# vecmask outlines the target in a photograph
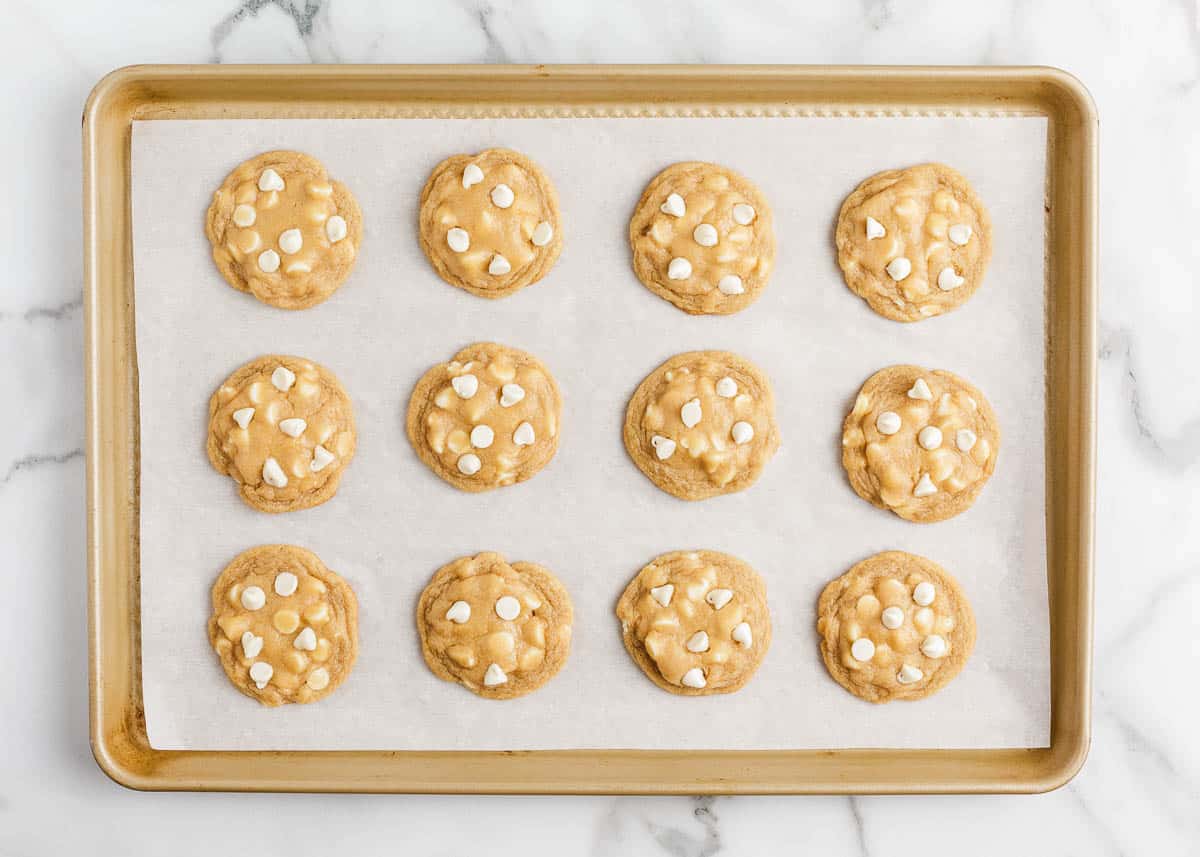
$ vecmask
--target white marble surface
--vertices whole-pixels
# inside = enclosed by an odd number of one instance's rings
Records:
[[[1200,165],[1194,138],[1200,126],[1200,13],[1194,0],[1035,3],[881,2],[811,4],[730,2],[489,3],[376,2],[95,4],[61,0],[52,4],[3,2],[5,73],[0,79],[0,116],[8,130],[0,140],[8,190],[0,238],[6,275],[0,293],[0,553],[5,579],[0,651],[7,653],[0,713],[0,855],[67,853],[125,854],[311,853],[680,855],[812,853],[917,854],[937,840],[980,854],[1197,854],[1200,850],[1200,742],[1195,725],[1200,661],[1200,379],[1193,338],[1200,316],[1195,283],[1194,200]],[[1092,90],[1102,115],[1102,308],[1096,684],[1093,750],[1081,775],[1060,791],[1037,797],[619,798],[340,797],[136,794],[111,784],[90,760],[86,709],[79,115],[89,87],[106,71],[131,62],[309,61],[993,63],[1054,64],[1076,73]]]

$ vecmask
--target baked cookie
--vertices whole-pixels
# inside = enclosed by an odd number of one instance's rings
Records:
[[[985,208],[963,175],[945,165],[933,163],[882,172],[863,181],[845,200],[840,210],[835,237],[839,262],[847,286],[879,314],[896,321],[910,322],[941,314],[964,303],[980,286],[991,255],[991,223]]]
[[[639,469],[661,489],[683,500],[697,500],[745,489],[755,482],[779,445],[779,432],[775,421],[773,391],[764,373],[749,361],[727,351],[698,351],[676,355],[657,368],[641,382],[628,404],[623,435],[627,451]]]
[[[355,424],[350,399],[335,376],[322,366],[300,357],[269,355],[252,360],[238,369],[219,387],[210,399],[207,453],[213,468],[238,482],[242,499],[256,510],[274,513],[292,511],[317,506],[334,496],[343,471],[354,455],[356,440]]]
[[[974,646],[976,631],[971,607],[955,579],[938,565],[926,558],[900,551],[885,551],[862,561],[826,586],[819,599],[817,629],[822,657],[831,676],[853,695],[876,704],[898,699],[914,700],[929,696],[951,681],[962,669]]]
[[[675,551],[656,557],[633,578],[618,601],[616,613],[621,623],[624,644],[631,657],[655,684],[672,693],[694,696],[734,692],[746,684],[761,664],[771,641],[771,626],[764,583],[754,569],[736,557],[713,551]]]
[[[491,298],[505,297],[543,278],[555,264],[562,247],[561,223],[556,189],[540,167],[521,153],[506,149],[489,149],[474,155],[459,154],[446,159],[436,166],[421,193],[419,219],[419,244],[438,275],[448,283],[476,295]]]
[[[971,506],[994,471],[999,448],[1000,434],[996,416],[983,394],[967,381],[949,372],[899,364],[878,371],[865,382],[843,424],[842,462],[852,487],[860,497],[907,520],[922,523],[937,522],[957,515]]]
[[[263,545],[242,552],[221,573],[212,587],[212,614],[208,624],[209,639],[229,679],[238,690],[267,706],[312,702],[330,694],[348,677],[357,655],[357,601],[349,585],[309,550],[290,545]]]
[[[362,217],[356,200],[344,185],[329,178],[323,165],[313,157],[294,151],[271,151],[249,159],[232,171],[215,193],[206,217],[206,230],[215,263],[227,282],[238,290],[251,293],[262,302],[284,309],[304,309],[324,301],[344,282],[352,270],[362,238]]]
[[[538,689],[562,669],[569,653],[573,616],[572,603],[564,586],[549,570],[529,562],[508,563],[499,553],[489,552],[459,558],[438,570],[419,598],[416,615],[423,655],[431,671],[441,679],[461,684],[479,696],[497,699],[515,698]]]
[[[562,403],[557,383],[547,368],[536,357],[514,348],[493,343],[475,343],[458,352],[448,363],[435,365],[419,380],[411,395],[407,413],[407,435],[419,458],[439,477],[463,491],[480,492],[525,481],[547,466],[557,450]]]
[[[629,233],[635,274],[649,290],[690,314],[732,314],[756,301],[765,287],[773,266],[775,243],[771,210],[757,187],[746,178],[720,165],[702,162],[680,162],[667,167],[647,185],[630,222]]]

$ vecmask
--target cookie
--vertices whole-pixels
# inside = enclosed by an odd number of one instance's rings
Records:
[[[860,184],[842,203],[835,234],[839,263],[847,286],[877,313],[892,320],[910,322],[942,314],[965,303],[981,284],[991,255],[992,227],[987,211],[965,177],[946,165],[932,163],[875,174]]]
[[[971,607],[954,577],[927,558],[900,551],[887,551],[865,559],[826,586],[819,599],[817,628],[823,660],[831,676],[849,692],[869,702],[884,703],[896,699],[914,700],[930,696],[959,674],[974,647],[976,629]]]
[[[556,189],[541,168],[523,154],[509,149],[489,149],[474,155],[459,154],[446,159],[436,166],[421,193],[419,217],[419,243],[439,277],[452,285],[479,296],[491,298],[505,297],[543,278],[556,262],[562,247],[562,230]]]
[[[757,187],[747,179],[724,166],[697,161],[672,164],[656,176],[646,187],[630,222],[629,235],[635,274],[649,290],[690,314],[732,314],[756,301],[766,285],[774,263],[775,243],[771,209]]]
[[[418,600],[416,618],[424,658],[431,671],[441,679],[458,683],[480,696],[496,699],[509,699],[535,691],[559,672],[569,655],[573,616],[572,602],[563,584],[547,569],[530,562],[508,563],[499,553],[487,552],[456,559],[436,572]]]
[[[463,491],[480,492],[525,481],[545,467],[554,456],[558,445],[562,403],[557,383],[547,368],[536,357],[518,349],[494,343],[475,343],[458,352],[449,362],[435,365],[419,380],[412,393],[407,412],[407,435],[419,458],[439,477]]]
[[[719,350],[681,353],[662,364],[643,380],[628,403],[623,435],[627,451],[639,469],[661,489],[683,500],[697,500],[742,490],[754,483],[779,445],[779,432],[775,421],[773,391],[763,371],[738,355]]]
[[[355,423],[350,399],[333,373],[314,362],[295,356],[266,355],[246,363],[223,382],[210,399],[207,453],[213,468],[237,481],[242,499],[258,511],[277,513],[305,509],[324,503],[336,492],[342,473],[354,455],[356,440]]]
[[[212,588],[212,614],[208,624],[209,639],[231,683],[244,694],[268,706],[313,702],[330,694],[348,677],[357,656],[357,601],[349,585],[312,552],[294,545],[257,546],[241,553],[221,572]]]
[[[907,520],[922,523],[941,522],[970,508],[994,471],[999,448],[1000,434],[996,416],[983,394],[967,381],[945,370],[927,370],[917,366],[897,365],[880,370],[865,382],[843,424],[842,463],[853,489],[860,497]]]
[[[619,599],[616,610],[627,651],[645,674],[658,686],[675,694],[695,696],[734,692],[746,684],[761,664],[771,642],[771,625],[764,582],[753,568],[736,557],[713,551],[676,551],[657,556],[632,579]]]
[[[217,268],[231,286],[277,308],[303,309],[322,302],[341,286],[352,271],[362,239],[362,217],[354,195],[341,183],[330,179],[320,160],[295,151],[271,151],[247,160],[230,173],[215,193],[206,217],[206,232]]]

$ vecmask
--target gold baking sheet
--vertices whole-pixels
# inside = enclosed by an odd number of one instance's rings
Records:
[[[102,766],[124,783],[149,788],[225,788],[412,791],[725,792],[1039,790],[1064,781],[1080,765],[1087,745],[1094,384],[1095,116],[1085,92],[1072,79],[1052,70],[737,68],[306,67],[129,69],[115,73],[97,86],[85,117],[85,227],[88,277],[89,541],[91,582],[93,743]],[[137,627],[137,402],[132,313],[133,286],[129,231],[129,134],[133,119],[445,116],[562,116],[872,114],[995,111],[1043,115],[1049,119],[1047,433],[1047,527],[1052,646],[1052,735],[1049,749],[973,751],[759,751],[285,752],[281,753],[158,751],[149,748],[141,716]]]

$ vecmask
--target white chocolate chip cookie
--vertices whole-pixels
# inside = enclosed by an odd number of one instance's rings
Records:
[[[553,375],[536,357],[514,348],[493,343],[474,343],[456,354],[449,362],[434,366],[419,380],[411,396],[407,413],[407,435],[418,456],[439,477],[463,491],[480,492],[528,480],[548,464],[557,450],[561,417],[561,396]]]
[[[646,187],[630,222],[629,233],[635,274],[648,289],[690,314],[731,314],[747,307],[757,299],[765,287],[773,265],[775,245],[771,210],[758,188],[747,179],[726,167],[704,162],[681,162],[664,169]]]
[[[842,204],[836,229],[838,260],[848,287],[879,314],[897,321],[911,322],[942,314],[963,304],[981,285],[991,254],[991,225],[988,213],[964,176],[942,164],[932,163],[876,174],[859,185]]]
[[[271,151],[248,160],[232,171],[215,193],[206,218],[206,229],[215,263],[227,282],[238,290],[251,293],[262,302],[285,309],[304,309],[324,301],[344,282],[352,270],[362,238],[362,217],[356,200],[345,186],[329,178],[323,165],[313,157],[294,151]]]
[[[289,545],[264,545],[242,552],[222,572],[212,587],[212,615],[208,624],[209,639],[230,681],[243,693],[268,706],[312,702],[333,692],[348,677],[357,655],[357,601],[349,585],[309,550]]]
[[[719,350],[682,353],[663,363],[642,381],[627,406],[623,436],[627,451],[639,469],[661,489],[684,500],[697,500],[745,489],[755,482],[779,445],[779,432],[775,421],[773,392],[764,372],[740,356]]]
[[[529,562],[508,563],[499,553],[487,552],[457,559],[437,571],[419,598],[416,617],[424,658],[431,671],[441,679],[461,684],[480,696],[497,699],[515,698],[540,688],[562,668],[569,654],[573,618],[572,603],[564,586],[549,570]]]
[[[214,469],[238,482],[242,499],[253,508],[266,512],[287,512],[319,505],[334,496],[344,469],[354,455],[356,440],[355,424],[350,399],[335,376],[325,368],[300,357],[271,355],[255,359],[237,369],[210,398],[207,452]]]
[[[771,642],[771,625],[764,583],[754,569],[736,557],[713,551],[677,551],[657,556],[634,577],[618,601],[616,614],[621,623],[624,644],[631,657],[651,680],[661,688],[680,695],[703,695],[734,692],[746,684],[761,664]]]
[[[819,599],[817,629],[822,657],[831,676],[852,694],[870,702],[883,703],[896,699],[919,700],[941,689],[961,671],[975,645],[976,629],[971,607],[955,579],[937,564],[923,557],[897,550],[877,554],[859,563],[826,586]]]
[[[504,297],[545,277],[555,263],[562,248],[562,227],[555,187],[539,166],[521,153],[506,149],[490,149],[474,155],[454,155],[437,165],[427,181],[420,200],[419,237],[421,248],[440,277],[450,284],[479,296],[494,298]]]
[[[969,509],[994,471],[1001,437],[996,417],[984,394],[964,379],[943,370],[928,370],[907,364],[882,369],[865,382],[843,424],[843,465],[855,492],[862,498],[907,520],[924,523],[944,520]]]

